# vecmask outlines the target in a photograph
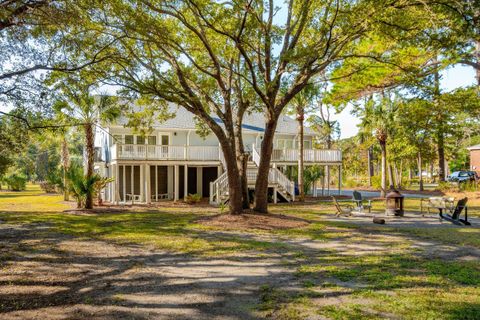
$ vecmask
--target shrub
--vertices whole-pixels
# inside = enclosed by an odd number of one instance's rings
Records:
[[[200,194],[188,194],[185,200],[187,202],[185,203],[192,204],[199,203],[201,201],[202,197]]]
[[[9,174],[3,179],[4,181],[7,185],[9,190],[14,191],[22,191],[26,189],[27,178],[22,174],[21,174],[14,172]]]
[[[57,191],[56,185],[51,183],[47,181],[43,181],[39,184],[41,189],[46,193],[56,193],[56,189]]]

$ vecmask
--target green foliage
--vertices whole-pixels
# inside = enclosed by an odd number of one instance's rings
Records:
[[[9,173],[3,178],[3,180],[7,185],[8,189],[12,191],[22,191],[26,189],[27,177],[23,175],[24,174],[17,172],[13,171]]]
[[[314,183],[320,179],[324,174],[323,168],[319,167],[321,166],[313,165],[315,166],[307,166],[304,171],[304,187],[305,193],[309,192],[311,189]]]
[[[195,204],[200,202],[202,198],[202,196],[201,195],[196,193],[197,194],[188,194],[185,199],[185,202],[189,204]]]
[[[69,191],[77,201],[77,207],[81,208],[85,206],[85,201],[89,195],[93,197],[104,188],[106,184],[112,181],[112,179],[100,177],[97,173],[89,177],[83,174],[83,168],[74,165],[70,167],[67,173],[69,185],[68,188]]]

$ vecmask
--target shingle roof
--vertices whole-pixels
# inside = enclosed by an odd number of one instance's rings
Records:
[[[156,121],[153,125],[154,128],[177,129],[196,129],[194,118],[193,114],[182,107],[179,107],[173,104],[169,104],[169,112],[175,114],[175,117],[169,119],[163,122]],[[243,128],[245,131],[260,132],[264,132],[265,122],[263,114],[256,112],[244,115]],[[276,133],[283,134],[297,134],[297,122],[293,119],[285,115],[281,115],[277,124]],[[314,131],[310,127],[305,127],[304,132],[305,135],[315,135]],[[125,125],[127,121],[126,117],[122,117],[115,123],[118,125]],[[221,124],[223,122],[218,118],[214,116],[214,120]]]

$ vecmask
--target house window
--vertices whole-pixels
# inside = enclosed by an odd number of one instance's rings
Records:
[[[285,140],[283,139],[277,139],[276,144],[276,148],[279,149],[284,149],[285,145]]]
[[[132,135],[125,135],[124,138],[124,143],[127,144],[134,144],[134,136]]]
[[[285,140],[285,148],[288,149],[293,149],[293,140]]]
[[[169,145],[169,136],[167,135],[161,135],[161,145]]]
[[[145,144],[145,137],[143,136],[136,136],[136,140],[137,144],[143,144],[141,145]]]
[[[304,149],[312,149],[311,141],[309,140],[304,140]]]
[[[156,136],[148,136],[148,145],[156,145]]]
[[[114,135],[113,138],[114,138],[113,140],[113,144],[122,144],[122,136],[120,135]]]

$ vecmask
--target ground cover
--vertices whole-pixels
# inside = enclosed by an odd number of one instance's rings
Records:
[[[156,318],[177,319],[318,319],[404,318],[409,319],[477,319],[480,312],[480,231],[479,227],[461,228],[439,223],[433,216],[418,220],[417,225],[388,224],[384,226],[373,225],[367,219],[335,218],[330,202],[271,206],[273,219],[242,218],[242,225],[222,217],[217,225],[219,208],[163,204],[159,207],[110,208],[91,212],[77,212],[58,195],[44,195],[33,185],[24,193],[0,192],[0,318],[49,319],[152,319]],[[415,208],[414,200],[406,202],[408,210]],[[382,205],[378,201],[373,208],[379,213]],[[260,222],[272,225],[266,229]],[[282,221],[293,225],[282,226]],[[237,227],[226,228],[229,223]]]

